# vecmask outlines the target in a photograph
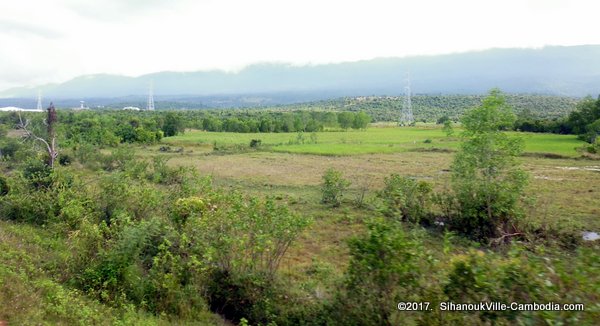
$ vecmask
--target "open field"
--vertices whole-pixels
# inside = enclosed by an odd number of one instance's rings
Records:
[[[195,166],[201,173],[213,175],[216,181],[239,187],[250,192],[271,195],[292,195],[298,200],[309,196],[313,202],[318,200],[320,179],[325,170],[330,167],[343,171],[345,177],[353,182],[351,189],[367,188],[372,192],[382,188],[384,177],[396,173],[432,182],[437,188],[442,189],[448,184],[452,153],[412,152],[387,154],[357,155],[346,157],[324,157],[316,155],[304,155],[284,153],[251,152],[228,155],[208,155],[197,153],[173,154],[169,164],[181,166]],[[600,166],[594,161],[567,159],[551,159],[528,157],[522,159],[526,170],[531,175],[528,195],[537,200],[538,209],[532,210],[530,218],[547,223],[567,222],[579,229],[600,229]]]
[[[171,165],[196,167],[201,173],[213,175],[216,181],[253,193],[278,196],[291,196],[299,203],[298,210],[304,210],[308,202],[318,202],[321,177],[327,168],[333,167],[343,172],[345,177],[352,181],[351,190],[355,193],[367,189],[371,196],[382,187],[384,178],[394,173],[413,177],[431,182],[440,191],[449,185],[449,171],[453,156],[453,152],[435,151],[433,149],[457,149],[460,145],[460,137],[448,138],[438,127],[426,126],[406,128],[371,128],[365,131],[331,132],[317,133],[317,144],[288,144],[296,139],[297,134],[274,134],[213,133],[197,131],[190,131],[183,135],[164,139],[165,144],[184,147],[184,153],[168,153]],[[596,161],[573,159],[580,155],[575,149],[583,143],[571,135],[520,133],[510,133],[525,139],[525,153],[557,154],[564,158],[557,159],[529,156],[521,158],[526,171],[530,173],[528,196],[537,202],[527,208],[527,216],[533,223],[575,230],[600,230],[600,170],[600,164]],[[264,147],[257,151],[252,150],[211,156],[213,143],[247,145],[251,139],[261,139]],[[147,151],[143,155],[159,152],[157,147]],[[431,139],[432,143],[424,143],[424,139]],[[346,198],[350,201],[355,195],[351,194]],[[309,207],[311,215],[314,209]]]
[[[366,193],[366,202],[370,203],[383,186],[384,178],[393,173],[412,177],[432,183],[437,192],[449,188],[453,152],[420,150],[424,148],[456,149],[460,144],[460,138],[448,138],[438,129],[429,127],[413,128],[371,128],[365,131],[345,132],[323,132],[317,134],[318,144],[287,144],[289,140],[295,140],[296,134],[249,134],[189,132],[182,136],[166,138],[163,142],[172,146],[183,146],[181,153],[161,153],[158,146],[147,148],[139,154],[143,156],[158,155],[169,157],[169,165],[194,167],[202,174],[212,175],[215,184],[221,187],[229,187],[260,196],[271,196],[287,204],[299,214],[312,217],[314,222],[292,246],[282,262],[283,282],[289,282],[289,288],[301,288],[313,294],[323,292],[329,281],[315,281],[313,271],[325,268],[330,274],[330,280],[339,277],[348,264],[347,239],[364,232],[364,221],[377,214],[377,210],[356,208],[355,201],[362,192]],[[582,231],[599,231],[600,225],[600,165],[598,161],[575,159],[580,154],[574,149],[582,144],[573,136],[521,133],[512,133],[524,138],[527,152],[559,154],[562,158],[546,158],[541,155],[529,155],[519,158],[530,177],[527,192],[529,202],[524,205],[525,219],[540,229],[549,229],[579,237]],[[340,170],[352,183],[341,207],[333,209],[320,203],[320,187],[322,174],[330,167]],[[212,143],[247,145],[251,139],[261,139],[266,146],[261,149],[224,152],[212,151]],[[443,261],[440,234],[430,233],[423,238],[437,258]],[[422,143],[426,139],[432,139],[432,144]]]
[[[295,133],[242,133],[189,131],[182,135],[163,139],[164,143],[176,146],[195,145],[248,145],[252,139],[260,139],[263,146],[267,146],[269,151],[305,154],[330,155],[350,155],[404,152],[417,149],[456,149],[460,143],[460,137],[447,137],[438,126],[432,125],[399,128],[395,127],[381,127],[358,131],[336,131],[315,133],[317,142],[312,141],[309,133],[302,134],[303,141],[298,139],[299,135]],[[580,156],[575,148],[583,146],[583,142],[579,140],[573,135],[566,135],[531,133],[519,133],[511,132],[510,135],[517,135],[523,138],[525,142],[525,153],[547,153],[570,157]],[[457,135],[461,130],[456,130]]]
[[[132,217],[147,221],[170,220],[180,198],[191,198],[179,188],[180,179],[167,176],[189,174],[173,167],[192,167],[202,176],[212,176],[214,188],[226,194],[235,189],[246,195],[273,198],[276,203],[284,204],[299,217],[307,217],[312,222],[300,232],[283,257],[277,273],[277,285],[286,291],[281,306],[311,309],[335,298],[352,262],[348,239],[365,236],[368,223],[383,215],[382,202],[377,196],[388,176],[397,174],[428,182],[439,195],[449,188],[453,157],[461,143],[459,137],[447,137],[435,125],[411,128],[374,127],[364,131],[316,133],[317,142],[310,143],[311,134],[304,134],[305,143],[298,144],[298,134],[260,134],[189,132],[182,136],[165,138],[161,143],[151,145],[133,144],[110,148],[93,148],[102,155],[93,161],[83,156],[58,170],[83,182],[80,189],[63,196],[70,198],[87,192],[99,203],[97,216],[102,218],[110,206],[122,202],[132,209]],[[0,300],[7,308],[0,315],[0,319],[35,324],[43,320],[70,321],[77,319],[98,323],[94,310],[127,322],[122,324],[164,324],[179,322],[148,313],[144,309],[130,310],[105,305],[66,281],[62,275],[79,275],[75,265],[79,252],[72,249],[79,245],[79,232],[93,232],[82,228],[72,232],[64,232],[65,224],[51,224],[41,227],[1,220],[0,235],[6,254],[0,256],[0,290],[11,295]],[[524,138],[528,154],[518,158],[529,175],[529,183],[526,189],[527,200],[522,203],[524,226],[540,237],[533,236],[524,245],[552,250],[551,258],[569,265],[583,258],[574,254],[574,247],[593,250],[595,243],[581,242],[582,231],[600,231],[600,161],[579,158],[575,148],[582,145],[574,136],[511,133]],[[423,249],[428,258],[418,262],[428,274],[425,289],[443,289],[456,260],[469,255],[482,245],[460,236],[444,234],[443,228],[432,225],[417,227],[409,222],[400,227],[424,244]],[[338,208],[321,203],[322,176],[328,168],[336,168],[351,184]],[[597,278],[593,261],[580,277],[584,282],[572,295],[585,295],[583,301],[591,305],[597,292],[590,286]],[[219,311],[204,309],[198,317],[207,324],[224,324]],[[73,211],[65,210],[53,220],[59,223],[70,217],[69,212],[81,213],[82,207]],[[35,309],[21,305],[20,297],[45,309]],[[263,145],[256,148],[249,147],[251,139],[261,139]],[[441,216],[440,207],[431,205],[432,216]],[[503,254],[501,249],[483,250],[499,257]],[[416,321],[420,316],[397,315],[401,318]],[[211,193],[201,190],[194,193],[201,198]],[[72,264],[71,270],[61,271],[61,266]],[[33,317],[18,319],[22,311]],[[166,167],[163,160],[151,160],[155,157],[168,158]],[[109,196],[104,205],[101,193],[105,192]],[[60,300],[45,294],[57,292]],[[85,202],[84,197],[73,202]],[[123,280],[114,284],[129,284]],[[28,257],[27,262],[17,257]]]

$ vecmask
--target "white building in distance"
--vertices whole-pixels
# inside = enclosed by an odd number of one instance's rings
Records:
[[[25,109],[17,107],[10,106],[8,107],[4,107],[0,108],[0,112],[15,112],[19,111],[26,112],[42,112],[45,110],[29,109]]]

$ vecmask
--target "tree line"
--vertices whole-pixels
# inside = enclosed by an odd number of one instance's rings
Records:
[[[590,144],[587,149],[592,153],[596,153],[600,151],[600,143],[598,142],[600,133],[600,96],[595,100],[591,97],[586,97],[576,105],[575,109],[566,116],[560,118],[550,119],[540,119],[533,116],[530,111],[522,111],[514,125],[515,130],[530,132],[539,132],[563,134],[573,134],[578,135],[578,138]]]
[[[304,111],[282,112],[265,112],[238,110],[228,111],[171,111],[167,112],[95,111],[86,111],[78,112],[57,110],[58,122],[56,127],[60,142],[64,145],[88,144],[112,147],[122,143],[135,143],[150,144],[158,142],[164,137],[174,136],[183,133],[186,128],[191,128],[214,132],[261,133],[300,132],[315,132],[330,129],[340,130],[357,129],[366,129],[371,120],[370,116],[363,112],[312,112]],[[0,113],[0,133],[19,125],[19,113]],[[24,117],[32,122],[31,126],[43,126],[44,114],[30,113],[23,113]],[[6,153],[14,152],[11,148],[17,146],[16,140],[6,139],[0,148]],[[43,134],[45,130],[37,130]]]

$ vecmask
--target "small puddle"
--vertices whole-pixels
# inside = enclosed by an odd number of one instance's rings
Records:
[[[584,241],[594,241],[600,239],[600,234],[599,234],[596,232],[595,232],[586,231],[582,233],[582,237]]]

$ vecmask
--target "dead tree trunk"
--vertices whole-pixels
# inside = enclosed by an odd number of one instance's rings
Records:
[[[45,121],[47,128],[47,139],[45,139],[36,135],[28,128],[29,124],[29,120],[23,120],[19,111],[19,119],[18,128],[23,130],[26,137],[42,143],[45,145],[48,156],[48,160],[47,164],[52,168],[54,167],[54,164],[58,156],[58,150],[56,142],[55,125],[57,121],[57,116],[55,108],[52,102],[47,109],[47,118]]]

